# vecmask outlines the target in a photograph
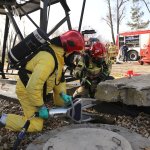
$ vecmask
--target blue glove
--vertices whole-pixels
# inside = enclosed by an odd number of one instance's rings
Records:
[[[41,106],[43,107],[40,107],[38,111],[39,115],[40,118],[44,119],[48,119],[49,115],[49,111],[47,107],[45,106]]]
[[[60,93],[61,98],[64,100],[65,105],[67,105],[71,104],[72,98],[72,96],[66,94],[62,92],[63,93]]]

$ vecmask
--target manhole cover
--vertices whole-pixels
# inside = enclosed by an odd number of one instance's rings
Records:
[[[148,147],[150,147],[150,143],[149,139],[146,138],[141,136],[141,135],[131,131],[131,130],[118,126],[114,125],[98,124],[74,124],[67,126],[63,127],[53,130],[48,131],[44,134],[35,139],[32,143],[29,144],[26,150],[138,150],[145,149]]]
[[[65,150],[132,150],[130,143],[122,136],[116,133],[105,129],[95,128],[76,128],[78,129],[73,129],[58,133],[57,135],[52,137],[47,141],[43,147],[43,150],[60,150],[58,149]]]

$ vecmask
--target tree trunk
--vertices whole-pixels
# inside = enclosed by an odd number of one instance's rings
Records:
[[[114,31],[113,26],[112,15],[111,11],[111,7],[110,0],[108,0],[109,13],[110,21],[110,25],[112,38],[113,43],[115,43]]]
[[[119,18],[119,1],[117,0],[117,36],[119,33],[119,23],[120,25]]]

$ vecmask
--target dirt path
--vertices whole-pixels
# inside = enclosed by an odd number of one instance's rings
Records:
[[[128,63],[117,64],[113,64],[112,67],[111,75],[115,77],[115,78],[124,77],[126,72],[129,70],[133,70],[134,73],[143,74],[150,74],[150,65],[147,64],[141,65],[137,62],[126,62]]]

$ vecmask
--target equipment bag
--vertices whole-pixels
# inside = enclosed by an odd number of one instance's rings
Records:
[[[22,66],[22,63],[25,61],[29,61],[33,56],[34,55],[38,53],[40,49],[41,46],[49,41],[49,39],[47,35],[39,28],[30,34],[23,40],[9,51],[8,54],[10,66],[13,68],[17,68],[18,66]]]

